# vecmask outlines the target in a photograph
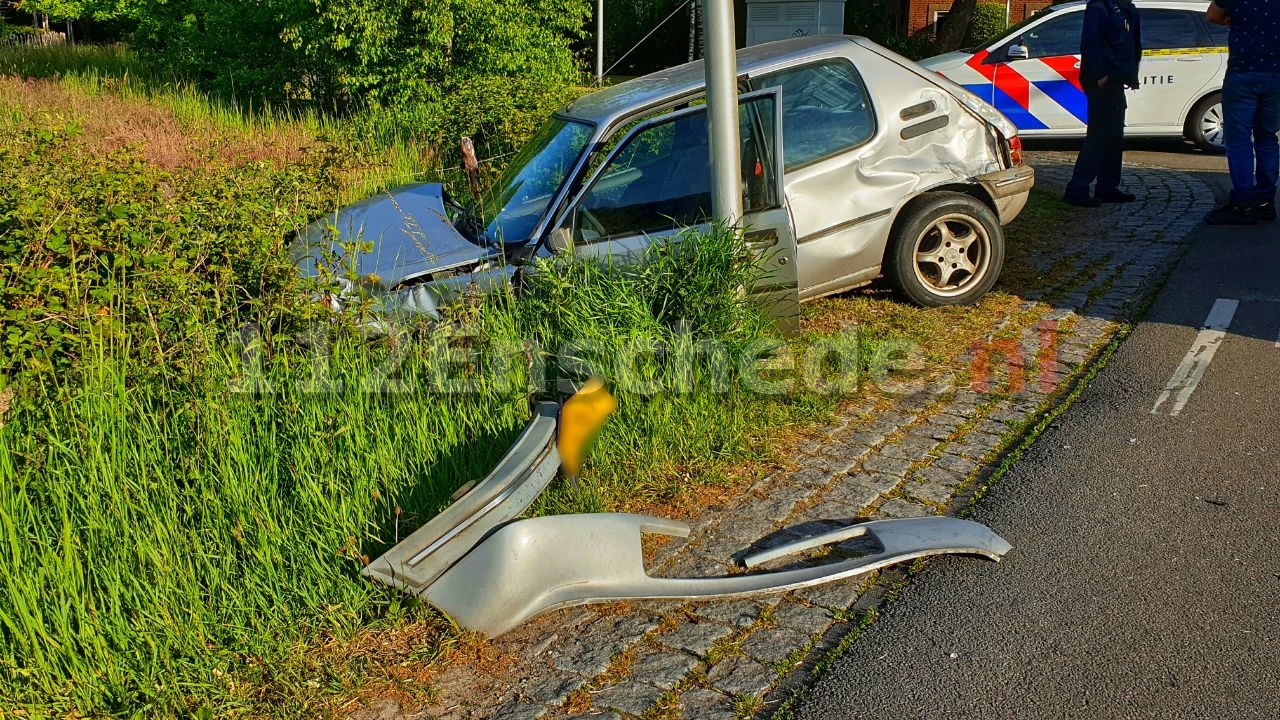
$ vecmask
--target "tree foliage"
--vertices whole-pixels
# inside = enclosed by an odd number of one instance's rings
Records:
[[[23,8],[55,17],[125,18],[136,24],[132,44],[146,62],[243,105],[310,106],[329,113],[352,114],[366,110],[395,115],[419,134],[449,133],[512,134],[513,141],[528,128],[524,114],[540,112],[565,99],[566,93],[581,77],[580,59],[573,49],[592,13],[592,0],[231,0],[25,0]]]
[[[90,17],[100,19],[109,19],[124,16],[130,4],[128,0],[20,0],[17,4],[18,8],[24,12],[35,14],[42,14],[58,20],[76,19]]]
[[[1006,21],[1006,7],[1002,3],[994,2],[979,2],[975,8],[965,36],[964,47],[971,47],[986,46],[993,41],[1009,27]]]

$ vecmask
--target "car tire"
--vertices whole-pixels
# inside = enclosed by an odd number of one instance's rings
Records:
[[[904,208],[895,225],[885,259],[885,275],[903,296],[918,306],[932,307],[973,303],[989,291],[996,281],[1002,268],[1005,254],[1003,231],[994,212],[982,202],[966,194],[954,192],[927,193]]]
[[[1223,125],[1221,93],[1215,92],[1203,98],[1194,105],[1186,121],[1186,134],[1188,139],[1204,152],[1218,154],[1225,152],[1223,141]]]

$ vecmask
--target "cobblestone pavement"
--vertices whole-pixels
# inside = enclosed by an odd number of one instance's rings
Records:
[[[1080,212],[1070,227],[1045,229],[1060,240],[1035,261],[1041,271],[1064,280],[1050,290],[1027,296],[1022,310],[1036,318],[1020,332],[1025,362],[992,362],[1009,368],[1015,383],[993,377],[988,392],[978,392],[967,378],[936,381],[899,395],[890,410],[855,407],[802,452],[795,472],[774,474],[752,485],[734,506],[712,509],[695,522],[691,538],[663,547],[651,565],[660,574],[713,575],[732,571],[727,561],[759,537],[779,542],[857,519],[906,517],[955,512],[990,472],[1003,451],[1058,402],[1130,315],[1141,308],[1185,249],[1183,239],[1213,203],[1213,191],[1200,180],[1173,170],[1127,167],[1125,176],[1140,202]],[[495,642],[499,650],[516,658],[498,677],[465,666],[446,670],[438,680],[442,698],[421,716],[464,719],[685,717],[709,720],[770,715],[812,679],[813,670],[905,577],[902,570],[887,570],[867,580],[839,582],[776,597],[704,603],[652,603],[566,610],[541,618]],[[1037,154],[1038,186],[1060,193],[1070,172],[1070,154]],[[391,702],[363,713],[370,718],[404,717]],[[1027,372],[1020,391],[1016,382],[1019,369]],[[837,546],[835,553],[856,552],[856,547]]]

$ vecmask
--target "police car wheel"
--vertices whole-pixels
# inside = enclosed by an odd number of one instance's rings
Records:
[[[1225,151],[1223,136],[1223,122],[1221,94],[1215,92],[1200,100],[1193,108],[1188,117],[1186,130],[1188,138],[1205,153],[1221,153]]]
[[[920,306],[931,307],[972,303],[986,293],[994,284],[1002,268],[1004,257],[1003,231],[993,211],[982,202],[965,194],[953,192],[927,193],[909,204],[897,220],[885,260],[885,275],[907,299]]]

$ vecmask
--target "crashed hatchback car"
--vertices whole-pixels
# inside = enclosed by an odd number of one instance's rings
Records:
[[[929,306],[972,302],[992,287],[1005,257],[1002,227],[1022,210],[1034,180],[1034,170],[1024,164],[1016,126],[968,91],[861,37],[825,36],[792,39],[747,48],[738,52],[743,218],[747,239],[760,253],[765,278],[755,290],[784,325],[795,326],[799,302],[863,285],[884,274],[910,301]],[[358,275],[370,276],[389,307],[432,314],[465,285],[508,282],[517,267],[533,259],[566,252],[612,258],[638,257],[652,240],[709,222],[711,188],[703,63],[696,62],[625,82],[577,99],[547,121],[474,208],[453,203],[440,184],[413,184],[367,199],[313,225],[305,235],[311,249],[359,237],[372,249],[346,261]]]

